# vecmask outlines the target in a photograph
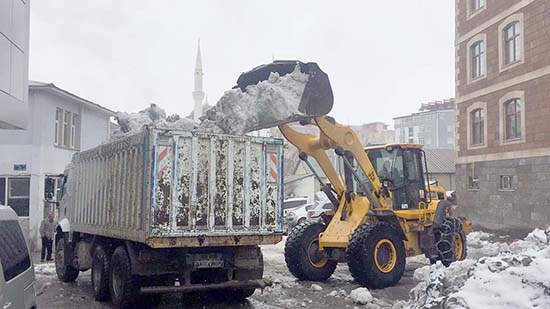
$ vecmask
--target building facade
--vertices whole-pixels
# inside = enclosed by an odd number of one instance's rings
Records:
[[[456,0],[456,57],[457,163],[456,168],[457,186],[457,199],[461,209],[478,224],[490,228],[531,228],[535,226],[546,227],[550,219],[550,132],[550,42],[550,2],[543,0]]]
[[[27,83],[28,79],[29,39],[29,24],[30,0],[0,0],[0,114],[0,128],[16,129],[26,128],[28,123],[28,98]]]
[[[427,167],[429,174],[429,182],[436,181],[441,185],[448,191],[452,191],[456,190],[455,169],[455,153],[454,149],[446,149],[428,148],[424,149],[426,155]]]
[[[351,127],[357,134],[361,141],[362,145],[366,146],[376,144],[387,144],[395,142],[395,134],[394,130],[389,129],[389,125],[382,122],[375,122],[359,125],[352,125]]]
[[[115,112],[74,95],[53,85],[35,82],[30,82],[29,89],[29,125],[27,129],[0,129],[0,188],[0,203],[12,207],[20,217],[20,222],[26,231],[31,248],[36,250],[40,247],[38,229],[41,221],[47,212],[55,210],[53,204],[45,202],[45,186],[51,183],[47,178],[51,178],[54,185],[61,186],[61,179],[58,175],[62,174],[67,164],[71,161],[72,155],[78,151],[91,148],[109,139],[110,118]]]
[[[454,149],[455,143],[455,103],[453,98],[448,100],[438,101],[421,104],[419,111],[420,112],[394,118],[395,138],[396,142],[401,143],[409,143],[422,144],[426,148]]]

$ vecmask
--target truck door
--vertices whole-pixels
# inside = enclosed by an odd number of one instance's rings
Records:
[[[401,149],[395,158],[394,163],[394,170],[392,170],[393,185],[391,189],[393,193],[394,205],[394,209],[397,210],[416,209],[421,201],[426,203],[426,195],[422,168],[421,151],[417,149]]]

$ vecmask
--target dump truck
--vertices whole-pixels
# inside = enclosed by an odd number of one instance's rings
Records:
[[[210,134],[145,127],[144,131],[75,154],[64,174],[58,205],[60,219],[55,233],[55,265],[58,278],[64,282],[74,281],[81,271],[90,270],[95,300],[110,301],[117,307],[146,306],[157,301],[162,293],[214,292],[235,299],[248,297],[258,288],[263,288],[271,283],[263,277],[263,260],[259,245],[274,244],[281,240],[283,231],[283,181],[282,177],[283,143],[282,139]]]

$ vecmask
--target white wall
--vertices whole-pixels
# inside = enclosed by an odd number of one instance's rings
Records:
[[[28,121],[28,105],[27,101],[28,71],[29,29],[30,0],[0,0],[0,112],[0,128],[26,128]]]
[[[81,122],[80,137],[81,150],[92,148],[107,140],[109,132],[109,115],[88,107],[68,97],[51,93],[43,89],[36,89],[30,88],[29,95],[30,121],[28,130],[0,130],[0,176],[13,175],[31,175],[31,181],[29,218],[22,219],[22,224],[29,227],[28,239],[33,249],[39,249],[39,241],[38,228],[44,214],[44,183],[46,175],[63,173],[66,166],[70,162],[75,150],[58,147],[54,145],[56,108],[60,108],[78,114]],[[27,170],[22,172],[13,172],[13,164],[27,164]]]

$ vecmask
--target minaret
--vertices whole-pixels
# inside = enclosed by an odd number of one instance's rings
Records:
[[[203,75],[201,55],[200,48],[200,40],[199,38],[196,60],[194,75],[194,91],[192,92],[194,103],[194,122],[199,123],[203,113],[203,107],[202,109],[203,100],[205,95],[203,91]]]

